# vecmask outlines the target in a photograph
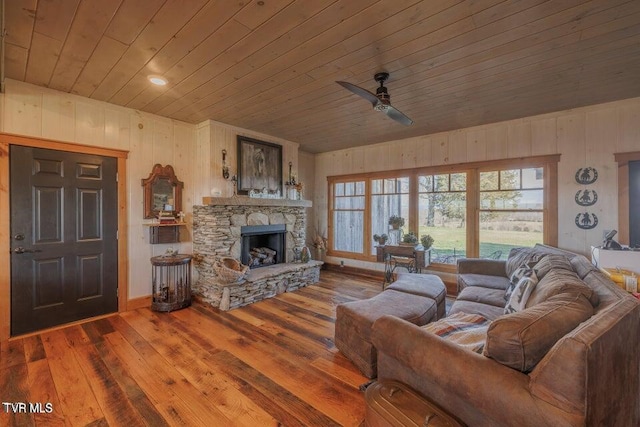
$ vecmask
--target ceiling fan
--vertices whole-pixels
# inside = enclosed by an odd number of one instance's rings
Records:
[[[350,83],[342,81],[335,81],[348,90],[372,103],[374,110],[383,112],[392,119],[406,126],[413,124],[413,120],[412,120],[390,104],[390,96],[384,83],[389,77],[389,73],[383,72],[374,74],[374,80],[380,84],[376,91],[376,95],[365,89]]]

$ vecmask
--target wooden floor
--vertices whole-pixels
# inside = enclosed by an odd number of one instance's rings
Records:
[[[4,343],[0,348],[0,402],[14,403],[14,408],[20,410],[18,403],[42,403],[38,413],[15,413],[4,403],[0,409],[0,425],[19,426],[139,426],[190,425],[303,426],[359,425],[364,419],[364,400],[358,386],[367,381],[333,345],[335,308],[338,303],[371,297],[380,292],[380,282],[323,271],[319,284],[228,312],[223,312],[201,304],[171,313],[157,313],[145,308]]]

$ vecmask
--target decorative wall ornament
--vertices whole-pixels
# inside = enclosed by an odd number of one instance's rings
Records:
[[[584,189],[586,190],[578,190],[575,195],[575,201],[578,205],[583,206],[592,206],[597,202],[598,198],[597,192],[594,190]]]
[[[595,228],[598,224],[598,219],[596,214],[585,212],[583,213],[578,213],[575,218],[575,223],[578,228],[586,230]]]
[[[228,180],[230,176],[229,169],[229,168],[226,162],[226,157],[227,153],[226,149],[222,149],[222,175],[225,180]]]
[[[579,168],[576,172],[575,179],[578,184],[586,185],[594,183],[598,177],[598,173],[596,169],[592,167],[587,167],[585,168]]]

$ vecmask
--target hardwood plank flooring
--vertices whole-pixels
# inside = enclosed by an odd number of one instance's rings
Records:
[[[170,313],[158,313],[145,308],[8,341],[0,346],[0,396],[4,402],[42,403],[40,411],[14,411],[0,407],[0,426],[208,426],[212,425],[247,426],[359,426],[364,418],[364,400],[358,386],[368,381],[333,345],[336,306],[340,303],[368,298],[380,292],[380,282],[323,270],[320,283],[225,313],[198,302],[188,308]]]

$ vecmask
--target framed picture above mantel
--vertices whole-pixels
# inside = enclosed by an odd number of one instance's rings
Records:
[[[277,144],[266,142],[251,138],[239,135],[237,138],[238,150],[238,194],[246,194],[253,189],[262,190],[266,189],[269,193],[276,193],[282,195],[282,146]]]

